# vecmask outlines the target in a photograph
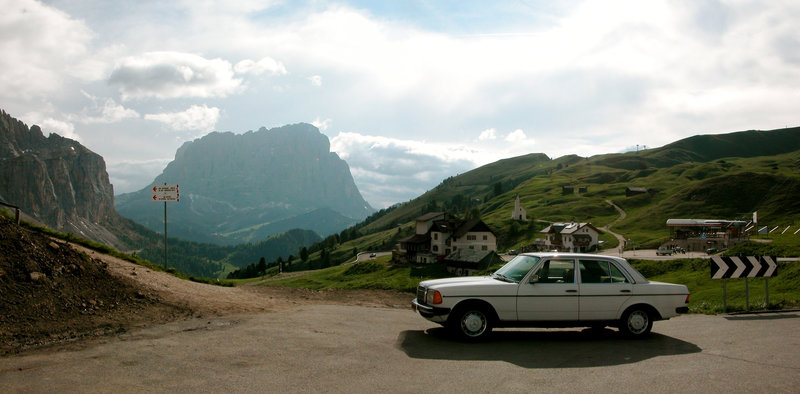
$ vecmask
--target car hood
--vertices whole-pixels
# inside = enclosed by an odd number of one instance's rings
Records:
[[[516,288],[519,283],[506,282],[486,276],[480,277],[463,277],[429,280],[421,282],[420,285],[431,289],[438,290],[445,296],[463,295],[467,293],[474,294],[480,293],[481,290],[505,288]]]

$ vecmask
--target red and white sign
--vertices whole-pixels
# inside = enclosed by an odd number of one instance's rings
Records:
[[[152,187],[152,201],[157,202],[179,202],[179,185],[175,184],[176,185],[156,185]]]

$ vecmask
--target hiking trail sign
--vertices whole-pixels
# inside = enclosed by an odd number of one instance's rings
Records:
[[[179,202],[179,184],[169,185],[165,184],[163,185],[156,185],[152,186],[152,201],[157,202],[164,202],[164,267],[166,270],[168,263],[167,231],[167,202]]]
[[[152,201],[157,202],[179,202],[179,184],[169,185],[155,185],[151,187],[152,193]]]

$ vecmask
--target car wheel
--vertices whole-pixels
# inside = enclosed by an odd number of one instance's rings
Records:
[[[624,314],[620,322],[620,331],[625,335],[629,337],[643,337],[648,335],[652,329],[653,321],[647,310],[643,308],[632,308]]]
[[[490,316],[486,309],[478,306],[468,306],[468,307],[457,310],[449,327],[462,339],[468,341],[478,341],[488,337],[492,329],[492,324]]]

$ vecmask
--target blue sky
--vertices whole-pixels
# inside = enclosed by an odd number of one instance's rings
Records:
[[[627,150],[637,145],[655,147],[692,135],[797,126],[800,107],[800,4],[796,1],[408,1],[210,1],[0,0],[0,107],[30,125],[73,138],[104,157],[117,194],[144,188],[169,162],[180,145],[213,131],[243,132],[301,122],[315,123],[331,140],[332,150],[348,161],[357,185],[368,202],[378,208],[415,198],[445,178],[500,159],[540,151],[553,158],[572,153],[584,156]]]

